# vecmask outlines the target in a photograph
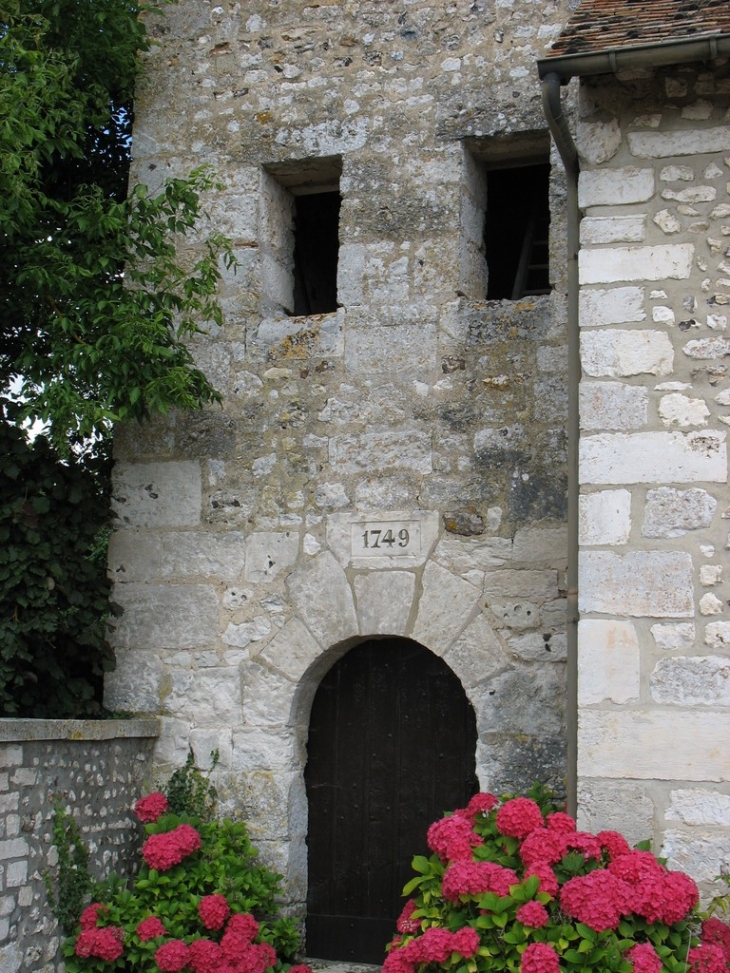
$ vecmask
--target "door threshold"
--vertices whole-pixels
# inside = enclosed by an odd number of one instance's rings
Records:
[[[371,973],[381,969],[381,965],[375,964],[368,964],[345,960],[314,959],[306,958],[304,961],[311,969],[315,973]]]

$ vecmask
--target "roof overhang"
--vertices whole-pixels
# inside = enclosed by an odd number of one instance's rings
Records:
[[[669,40],[639,45],[618,47],[602,51],[547,57],[537,61],[539,77],[542,79],[551,74],[556,74],[565,82],[573,77],[607,74],[615,74],[623,70],[693,62],[711,61],[723,57],[730,57],[730,34],[712,33],[679,40]]]

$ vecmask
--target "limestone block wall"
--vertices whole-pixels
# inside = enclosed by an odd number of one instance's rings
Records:
[[[161,769],[183,762],[190,744],[201,762],[218,749],[217,781],[227,811],[247,817],[256,843],[287,880],[293,904],[305,900],[307,811],[303,783],[310,702],[323,673],[355,642],[377,635],[409,636],[445,658],[459,677],[476,711],[479,730],[477,765],[483,787],[523,788],[538,778],[563,786],[566,535],[565,422],[566,411],[564,177],[559,164],[550,173],[552,292],[517,300],[486,300],[488,274],[483,241],[489,166],[549,159],[549,144],[533,62],[558,33],[570,2],[479,0],[469,4],[249,0],[245,3],[181,0],[157,27],[135,105],[135,177],[151,186],[202,163],[212,164],[224,188],[208,200],[212,222],[231,237],[239,259],[238,273],[226,276],[222,293],[226,321],[193,343],[196,358],[225,397],[222,407],[117,432],[114,508],[119,520],[109,559],[115,583],[117,668],[106,684],[110,706],[162,715],[156,759]],[[310,180],[338,187],[341,198],[336,310],[294,316],[292,250],[296,190]],[[375,550],[362,539],[369,531],[409,540]]]
[[[64,970],[59,949],[63,936],[47,897],[44,875],[54,876],[58,858],[52,832],[55,803],[73,817],[89,852],[89,872],[99,881],[113,870],[124,876],[133,864],[142,830],[130,810],[151,776],[151,758],[158,727],[155,720],[89,721],[1,719],[0,724],[0,968],[7,973],[53,973]]]
[[[730,402],[727,359],[730,348],[730,88],[726,66],[693,66],[598,79],[582,87],[580,205],[582,209],[580,269],[581,379],[581,519],[579,667],[579,801],[583,820],[590,825],[617,824],[636,839],[652,835],[672,863],[705,883],[730,866],[730,771],[726,741],[730,727],[728,581],[727,407]]]

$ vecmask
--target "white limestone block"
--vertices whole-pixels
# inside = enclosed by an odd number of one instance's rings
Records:
[[[290,725],[292,718],[292,709],[296,690],[296,686],[282,674],[252,660],[241,667],[240,676],[242,699],[242,711],[236,723],[244,722],[248,727],[277,727]]]
[[[681,224],[677,217],[667,209],[664,209],[655,214],[653,221],[665,234],[672,234],[678,232],[681,228]]]
[[[117,526],[144,528],[196,526],[200,523],[202,498],[201,473],[199,462],[191,461],[152,463],[118,463],[114,466],[111,505],[117,520]]]
[[[646,424],[648,415],[648,390],[643,387],[614,382],[594,382],[582,381],[579,390],[581,428],[586,429],[624,430],[640,428]]]
[[[484,583],[484,594],[487,601],[495,601],[507,598],[523,598],[537,602],[550,601],[558,596],[558,572],[554,570],[537,570],[503,569],[486,572]]]
[[[636,216],[604,217],[584,217],[580,225],[580,240],[582,245],[622,242],[640,242],[644,240],[645,232],[646,217],[642,215]]]
[[[722,358],[730,354],[730,339],[721,337],[712,338],[694,339],[686,343],[683,350],[686,355],[691,358],[701,360],[710,360]]]
[[[674,357],[673,347],[667,333],[659,331],[627,331],[617,330],[590,330],[581,332],[581,361],[584,373],[593,377],[624,377],[641,374],[667,375],[672,373]]]
[[[680,551],[635,551],[620,555],[607,551],[584,551],[579,554],[579,604],[581,612],[644,617],[690,617],[694,615],[693,578],[692,559],[690,555]]]
[[[606,433],[582,437],[580,444],[580,479],[582,483],[611,484],[682,482],[725,482],[727,478],[727,461],[726,434],[722,432],[694,431],[686,434],[676,431],[669,432]]]
[[[271,631],[271,622],[264,616],[257,616],[253,620],[240,623],[229,623],[221,638],[226,645],[238,648],[244,648],[267,637]]]
[[[640,654],[638,638],[635,627],[631,622],[614,620],[581,619],[578,628],[578,704],[582,706],[609,701],[619,704],[638,699],[640,687]]]
[[[588,327],[599,327],[607,325],[640,322],[646,319],[645,300],[645,292],[643,287],[628,286],[605,289],[592,289],[582,288],[579,295],[579,316],[581,328]]]
[[[608,121],[579,121],[577,129],[576,146],[580,155],[589,162],[596,165],[606,162],[614,156],[620,147],[622,137],[619,119],[613,118]]]
[[[585,170],[580,173],[579,182],[579,208],[602,205],[618,205],[648,201],[654,195],[655,181],[654,170],[649,168],[623,167],[622,168],[601,170]]]
[[[687,833],[682,831],[668,830],[664,834],[661,853],[667,860],[667,867],[673,870],[681,871],[691,875],[696,882],[712,884],[719,874],[730,872],[730,833],[708,830],[703,834]],[[724,892],[726,886],[722,885],[718,891]]]
[[[230,726],[241,722],[242,714],[241,686],[237,668],[226,667],[198,670],[172,669],[169,675],[169,692],[164,696],[163,705],[166,714],[179,719],[189,719],[199,726],[214,724]]]
[[[505,670],[509,665],[509,660],[499,639],[492,629],[484,616],[480,614],[471,622],[458,639],[443,655],[443,659],[457,676],[464,688],[468,689],[490,679],[498,673]]]
[[[628,543],[631,527],[631,493],[626,490],[608,490],[581,495],[579,499],[579,542],[585,546],[599,545],[620,545]]]
[[[514,657],[523,661],[532,662],[564,662],[567,657],[567,636],[562,633],[553,634],[536,631],[530,631],[525,633],[507,635],[503,634],[507,647]]]
[[[654,805],[652,800],[641,788],[634,783],[606,780],[578,778],[578,807],[577,822],[579,828],[596,833],[602,830],[618,830],[632,846],[651,837],[654,817]]]
[[[720,793],[716,789],[708,790],[697,788],[672,790],[670,796],[671,803],[665,812],[666,821],[675,821],[688,826],[717,826],[725,828],[730,824],[730,794]]]
[[[687,650],[694,645],[696,634],[695,623],[683,622],[674,624],[664,623],[659,623],[652,625],[650,630],[658,649],[665,651]]]
[[[157,532],[127,529],[114,531],[110,538],[108,550],[108,566],[109,576],[117,582],[141,582],[159,579],[162,567],[162,536]]]
[[[700,598],[699,607],[700,605],[700,611],[703,616],[714,615],[718,615],[723,613],[725,607],[724,602],[720,599],[712,592],[708,592]]]
[[[300,618],[324,648],[357,634],[359,629],[352,593],[343,570],[329,551],[325,551],[289,575],[286,582],[292,602],[297,609]]]
[[[269,583],[278,575],[296,562],[299,549],[299,534],[293,531],[254,532],[246,539],[246,555],[245,580],[255,583]]]
[[[730,126],[700,129],[692,131],[658,132],[629,132],[628,137],[629,148],[634,157],[651,159],[678,156],[697,155],[728,151],[730,150]]]
[[[565,570],[567,566],[567,527],[549,528],[525,527],[515,532],[512,544],[512,557],[514,561],[530,563],[546,563],[556,568]]]
[[[122,607],[123,612],[114,629],[113,641],[116,646],[123,648],[151,650],[197,648],[214,644],[218,637],[218,600],[213,585],[193,584],[188,585],[131,583],[115,585],[113,600]]]
[[[712,622],[707,624],[705,631],[704,643],[713,648],[719,649],[723,649],[730,646],[730,622],[722,621]]]
[[[723,569],[722,565],[716,565],[704,564],[700,566],[700,584],[704,587],[710,587],[718,585],[722,582],[722,573]]]
[[[677,191],[669,189],[663,189],[661,195],[662,199],[675,201],[686,204],[693,204],[712,201],[716,198],[717,191],[714,187],[708,186],[696,186]]]
[[[704,528],[710,525],[718,503],[713,496],[701,488],[694,488],[687,490],[679,490],[668,487],[661,487],[647,492],[646,503],[642,533],[644,537],[676,537],[684,535],[689,531]]]
[[[724,744],[730,734],[730,713],[714,710],[703,712],[684,710],[680,714],[675,710],[642,710],[602,711],[583,709],[579,716],[578,759],[578,777],[618,778],[675,781],[727,781],[730,777],[730,749]]]
[[[356,576],[353,585],[361,635],[375,635],[379,634],[401,636],[406,634],[415,591],[416,576],[413,572],[395,570],[374,572]]]
[[[688,182],[694,181],[695,177],[695,172],[691,167],[679,165],[670,165],[662,168],[660,172],[660,180],[667,182],[683,181]]]
[[[299,681],[322,652],[321,647],[301,621],[295,617],[289,619],[283,628],[268,642],[255,659],[262,662],[279,671],[289,679],[295,682]]]
[[[422,593],[418,603],[418,613],[410,636],[437,654],[442,655],[457,638],[470,620],[479,610],[479,589],[434,562],[426,564],[422,579]]]
[[[230,584],[236,583],[243,570],[245,559],[244,535],[237,531],[216,532],[188,531],[183,532],[175,531],[161,534],[161,577],[188,579],[197,578],[210,580],[218,579]]]
[[[643,280],[656,281],[668,279],[686,279],[690,276],[695,247],[687,242],[682,244],[665,244],[648,247],[622,247],[587,249],[582,249],[579,254],[579,278],[581,285]]]
[[[690,706],[727,706],[730,702],[730,659],[726,657],[710,656],[679,657],[659,660],[650,677],[650,687],[652,698],[657,702],[663,704]]]

